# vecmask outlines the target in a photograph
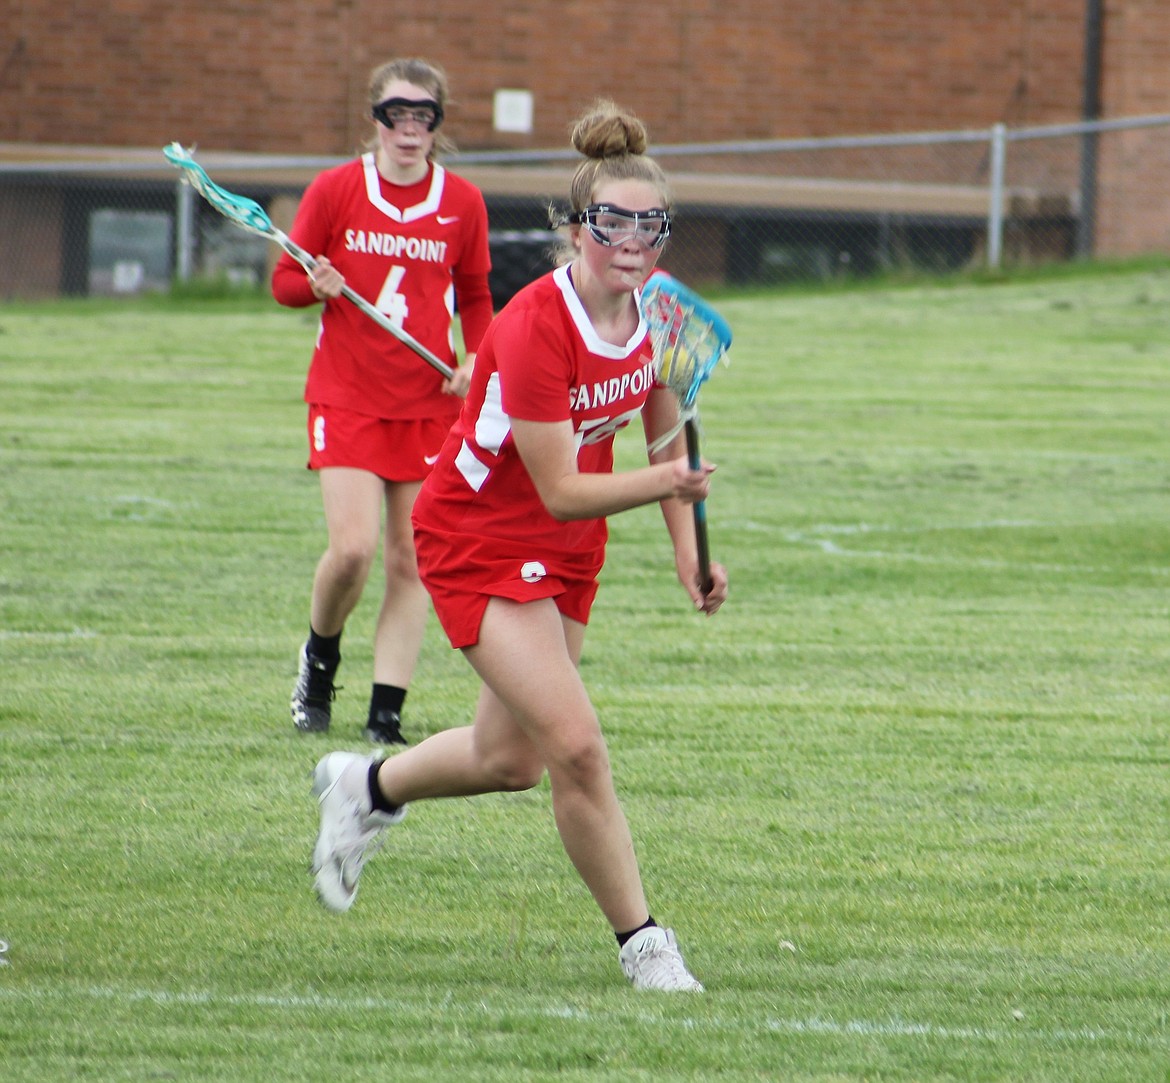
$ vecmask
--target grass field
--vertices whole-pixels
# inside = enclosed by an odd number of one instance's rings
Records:
[[[326,749],[360,748],[377,583],[351,621],[331,735],[293,732],[286,709],[324,527],[315,480],[304,469],[302,386],[313,320],[258,301],[89,303],[0,307],[0,1078],[13,1081],[628,1080],[1170,1080],[1170,266],[1146,266],[1016,280],[719,298],[737,337],[731,364],[702,393],[707,454],[720,465],[709,509],[714,554],[730,568],[733,598],[714,620],[693,615],[675,583],[656,509],[619,516],[583,667],[604,723],[655,915],[676,928],[691,967],[709,988],[703,997],[636,996],[621,979],[612,938],[558,846],[546,790],[418,806],[367,868],[355,910],[338,918],[316,904],[306,867],[317,823],[307,773]],[[467,719],[476,689],[467,666],[431,626],[407,712],[412,737]],[[627,432],[620,457],[636,463],[639,441]]]

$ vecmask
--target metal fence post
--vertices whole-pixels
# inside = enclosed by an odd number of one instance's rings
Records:
[[[175,274],[178,282],[185,283],[189,281],[192,275],[194,252],[194,217],[195,211],[193,189],[191,185],[180,179],[176,184],[176,231]]]
[[[991,128],[988,228],[987,261],[989,269],[996,270],[1001,266],[1004,228],[1003,213],[1004,179],[1006,152],[1006,125],[998,123]]]

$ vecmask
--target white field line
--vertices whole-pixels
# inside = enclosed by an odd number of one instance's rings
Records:
[[[748,1034],[771,1033],[840,1037],[915,1038],[938,1041],[1018,1042],[1022,1039],[1061,1044],[1121,1043],[1141,1047],[1170,1048],[1170,1035],[1091,1027],[1044,1029],[1032,1028],[1022,1019],[1006,1027],[957,1027],[903,1020],[836,1020],[824,1017],[739,1019],[673,1017],[669,1019],[635,1012],[599,1012],[566,1005],[527,1008],[528,1013],[537,1017],[620,1025],[632,1020],[654,1026],[673,1025],[698,1032],[709,1030]],[[103,986],[0,988],[0,1000],[47,1004],[81,997],[123,1008],[145,1003],[166,1007],[246,1008],[379,1013],[379,1017],[403,1018],[420,1012],[433,1018],[443,1014],[454,1004],[450,995],[429,1005],[414,998],[397,1000],[383,997],[310,994],[222,994],[214,992],[155,989],[120,989]],[[526,1007],[512,1003],[497,1008],[481,1000],[468,1000],[457,1005],[459,1013],[476,1012],[488,1020],[525,1014]]]
[[[947,531],[970,531],[1000,529],[1025,529],[1053,525],[1024,521],[996,520],[986,522],[943,524],[909,527],[878,526],[862,523],[856,524],[816,526],[804,531],[786,530],[781,532],[784,540],[793,545],[818,548],[827,555],[846,558],[891,560],[935,565],[1005,569],[1017,569],[1061,573],[1106,573],[1117,570],[1109,566],[1084,565],[942,556],[850,547],[834,539],[841,537],[859,537],[869,535],[918,535]],[[1170,576],[1170,567],[1148,566],[1127,570],[1159,576]],[[740,525],[750,530],[773,530],[761,524],[745,523]],[[1105,524],[1075,524],[1080,525],[1109,525]]]
[[[98,632],[76,628],[71,631],[62,632],[23,631],[0,628],[0,641],[11,640],[29,640],[43,642],[60,642],[91,639],[97,638]]]

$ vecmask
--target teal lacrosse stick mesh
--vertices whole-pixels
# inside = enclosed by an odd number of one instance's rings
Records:
[[[724,319],[699,296],[665,272],[655,271],[643,286],[639,302],[643,317],[648,326],[659,382],[674,392],[679,401],[679,422],[650,446],[651,455],[669,444],[681,429],[685,431],[688,461],[693,470],[701,467],[697,394],[720,361],[725,359],[732,340],[731,330]],[[700,586],[704,595],[710,594],[715,584],[711,574],[705,501],[698,501],[693,506]]]
[[[311,272],[317,266],[314,257],[298,245],[285,233],[275,226],[260,204],[249,198],[230,192],[210,179],[207,173],[179,143],[173,142],[162,149],[164,156],[182,172],[184,178],[214,208],[231,221],[248,231],[276,242],[307,271]],[[414,352],[448,380],[454,375],[454,369],[346,284],[342,289],[342,296]]]
[[[649,330],[659,382],[673,391],[680,402],[680,421],[676,427],[655,442],[652,451],[668,444],[686,422],[698,418],[697,397],[700,388],[709,378],[719,361],[725,361],[732,341],[731,329],[724,319],[705,301],[682,283],[662,271],[656,271],[648,279],[641,292],[640,306]]]
[[[191,154],[178,143],[174,142],[163,149],[164,157],[183,172],[186,180],[219,212],[239,225],[251,232],[275,239],[276,235],[275,227],[262,207],[254,200],[231,192],[212,181],[202,166],[195,161]]]

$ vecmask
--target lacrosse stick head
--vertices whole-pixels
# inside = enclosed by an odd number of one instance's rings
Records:
[[[220,213],[245,229],[264,236],[273,236],[272,222],[261,206],[252,199],[229,192],[211,180],[207,173],[179,143],[174,142],[163,148],[164,156],[175,166],[181,170],[184,178]]]
[[[641,312],[649,328],[658,381],[676,393],[685,416],[693,416],[698,391],[720,361],[724,359],[732,341],[731,330],[725,320],[697,294],[665,272],[655,271],[642,287],[640,302]]]

